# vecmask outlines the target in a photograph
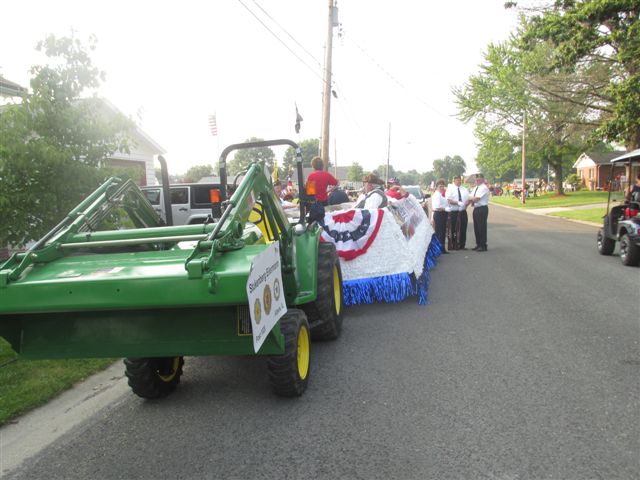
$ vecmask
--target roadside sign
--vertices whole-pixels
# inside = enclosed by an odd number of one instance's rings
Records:
[[[271,330],[286,311],[286,305],[282,285],[279,244],[274,242],[262,252],[253,259],[246,287],[248,302],[252,325],[254,349],[256,354]]]

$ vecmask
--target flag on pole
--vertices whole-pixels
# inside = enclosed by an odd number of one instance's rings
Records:
[[[209,115],[208,119],[209,121],[209,125],[211,133],[214,137],[218,135],[217,124],[216,116],[214,113],[213,115]]]
[[[297,104],[295,104],[296,111],[296,115],[295,130],[296,134],[299,134],[301,126],[300,123],[303,119],[299,113],[298,110]]]

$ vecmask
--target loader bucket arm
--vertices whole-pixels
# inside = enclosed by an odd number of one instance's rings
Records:
[[[117,208],[123,208],[137,228],[162,226],[162,221],[151,205],[133,181],[127,178],[111,177],[79,204],[57,225],[43,237],[39,240],[25,253],[14,255],[0,267],[0,285],[19,278],[26,268],[35,263],[45,263],[64,256],[63,250],[59,247],[77,234],[95,231],[103,220]]]

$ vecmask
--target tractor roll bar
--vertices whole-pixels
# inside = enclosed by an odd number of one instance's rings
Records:
[[[273,140],[260,141],[252,142],[248,142],[230,145],[225,148],[220,155],[219,161],[220,173],[220,180],[222,187],[222,201],[226,200],[227,196],[227,179],[226,158],[231,151],[242,149],[264,147],[282,145],[288,145],[294,148],[296,155],[296,165],[298,181],[299,194],[302,199],[303,194],[304,178],[302,166],[302,155],[300,146],[296,143],[288,139],[277,139]],[[304,223],[304,202],[300,201],[300,223]],[[219,223],[223,224],[223,218]]]

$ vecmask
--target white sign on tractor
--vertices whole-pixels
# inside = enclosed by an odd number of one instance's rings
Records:
[[[246,287],[253,334],[254,351],[257,353],[272,329],[287,310],[282,283],[279,243],[273,243],[253,259]]]

